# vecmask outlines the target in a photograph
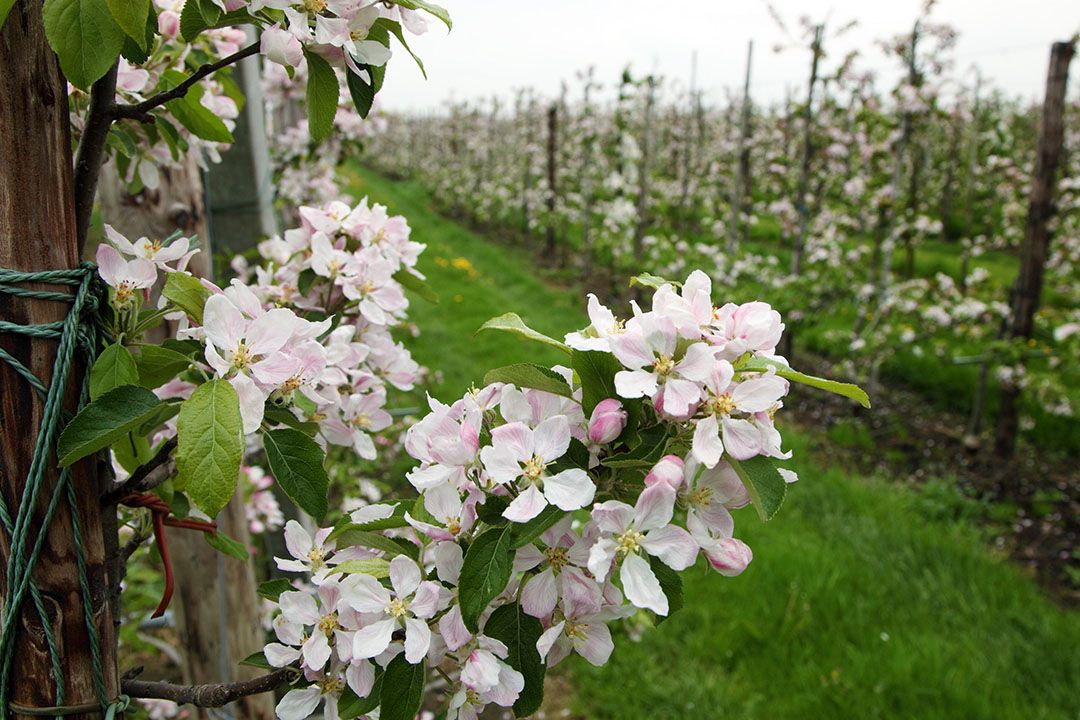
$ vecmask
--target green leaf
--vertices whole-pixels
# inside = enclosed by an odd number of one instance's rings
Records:
[[[376,664],[375,671],[375,680],[371,690],[367,696],[359,699],[350,688],[346,687],[341,696],[338,711],[340,720],[352,720],[371,712],[379,706],[382,685],[383,669]]]
[[[205,540],[220,553],[230,556],[242,561],[246,561],[249,556],[248,550],[243,544],[219,531],[215,533],[204,533]]]
[[[333,123],[338,109],[339,93],[338,79],[329,63],[319,55],[305,51],[308,67],[308,75],[306,96],[309,130],[311,139],[317,143],[327,137],[333,129]]]
[[[763,523],[772,518],[782,505],[786,494],[786,483],[771,460],[764,456],[756,456],[747,460],[738,461],[725,453],[724,459],[728,461],[739,476],[745,486]]]
[[[514,333],[529,339],[549,345],[569,354],[573,351],[568,346],[561,342],[536,331],[526,325],[522,319],[515,313],[510,312],[493,318],[484,323],[477,332],[485,330],[500,330]]]
[[[312,438],[300,431],[290,428],[269,430],[262,435],[270,472],[274,477],[277,484],[294,503],[318,521],[326,515],[329,480],[323,465],[325,455],[322,449]]]
[[[143,387],[154,389],[168,382],[189,368],[193,361],[187,356],[173,350],[155,345],[141,346],[138,356],[134,360],[138,373],[138,381]]]
[[[346,79],[352,101],[357,112],[362,118],[366,119],[370,113],[375,96],[378,90],[374,82],[375,79],[373,69],[370,65],[360,65],[360,69],[367,70],[372,79],[371,84],[346,66]]]
[[[182,404],[177,423],[178,446],[177,455],[177,468],[180,484],[194,504],[209,516],[214,517],[228,502],[236,488],[244,447],[241,415],[237,393],[227,380],[215,379],[198,387],[191,396]]]
[[[125,34],[110,12],[105,0],[45,0],[42,12],[46,36],[50,46],[59,58],[62,70],[67,80],[82,90],[89,90],[90,86],[108,72],[116,61],[124,42]]]
[[[375,24],[384,27],[392,33],[411,56],[421,71],[424,78],[427,79],[426,70],[420,57],[415,54],[407,43],[403,30],[399,22],[385,18],[379,18]]]
[[[167,102],[166,106],[180,124],[198,137],[212,142],[233,143],[233,137],[222,119],[201,103],[201,98],[205,90],[201,84],[195,82],[182,97]],[[162,73],[161,86],[166,90],[177,87],[186,80],[185,73],[171,69]]]
[[[146,22],[150,9],[150,0],[107,0],[108,8],[116,22],[129,37],[138,43],[141,49],[146,50]]]
[[[865,391],[853,384],[840,382],[809,375],[796,371],[781,363],[761,357],[754,357],[743,363],[735,365],[737,371],[764,371],[774,367],[777,375],[788,380],[840,395],[856,401],[865,408],[871,408],[869,396]]]
[[[669,610],[667,616],[656,616],[656,623],[659,624],[679,610],[684,606],[684,594],[681,576],[657,557],[649,555],[650,566],[658,580],[661,588],[668,600]]]
[[[327,542],[334,541],[349,532],[375,532],[390,529],[394,529],[408,526],[408,522],[404,518],[404,509],[400,505],[391,516],[363,523],[345,523],[334,529],[327,538]]]
[[[675,287],[681,286],[681,282],[669,280],[662,277],[646,273],[631,277],[630,286],[639,285],[651,288],[655,290],[665,285],[671,285]]]
[[[419,557],[419,550],[414,544],[406,540],[390,538],[375,532],[346,528],[335,540],[337,549],[358,545],[385,552],[388,556],[405,555],[415,560]]]
[[[276,602],[282,593],[290,591],[294,589],[290,582],[284,578],[277,578],[261,583],[257,588],[257,594],[261,597]]]
[[[668,428],[662,425],[644,428],[638,434],[635,445],[629,451],[611,456],[600,461],[605,467],[622,468],[650,467],[662,458],[669,439]]]
[[[269,670],[277,670],[277,668],[271,665],[268,660],[267,660],[263,651],[259,651],[248,656],[240,662],[241,665],[259,668]]]
[[[479,503],[475,506],[478,518],[485,523],[492,526],[504,526],[508,521],[502,514],[509,505],[509,501],[506,497],[493,495],[486,495],[483,503]]]
[[[537,650],[537,642],[544,631],[540,621],[524,613],[517,603],[498,607],[485,623],[484,634],[503,643],[509,651],[505,662],[523,675],[525,682],[524,688],[513,706],[515,716],[519,718],[527,717],[538,711],[542,705],[544,694],[544,680],[546,667]]]
[[[429,284],[404,268],[397,272],[391,277],[405,288],[412,291],[425,300],[432,304],[438,304],[439,300],[439,296]]]
[[[585,351],[573,350],[571,364],[573,369],[577,374],[582,390],[582,408],[586,418],[590,417],[596,405],[604,399],[615,398],[625,403],[617,394],[614,381],[615,374],[624,369],[617,359],[610,353],[599,351]]]
[[[395,657],[385,669],[380,695],[380,720],[414,720],[420,710],[424,694],[426,663],[422,662],[415,664],[408,663],[403,653]]]
[[[464,624],[474,634],[478,633],[480,617],[491,601],[505,589],[511,577],[513,558],[513,525],[502,528],[492,528],[480,534],[469,547],[464,559],[459,578],[459,600]]]
[[[272,405],[268,405],[265,409],[264,414],[264,421],[270,425],[284,425],[295,429],[302,432],[307,435],[313,437],[318,433],[319,427],[317,423],[302,420],[295,415],[289,408]]]
[[[537,516],[525,523],[517,525],[512,542],[513,549],[518,549],[535,541],[547,530],[553,526],[569,513],[553,505],[548,505]]]
[[[91,369],[89,381],[90,385],[90,398],[95,400],[110,390],[123,385],[139,385],[140,377],[135,361],[127,348],[118,343],[106,347],[98,357]]]
[[[532,363],[518,363],[488,371],[485,375],[483,381],[485,385],[499,382],[515,385],[521,388],[530,388],[544,391],[572,399],[572,390],[561,375],[551,369]]]
[[[372,576],[377,579],[381,579],[389,577],[389,562],[383,558],[369,558],[371,559],[353,560],[348,560],[333,566],[331,573],[358,574],[364,574]]]
[[[183,311],[198,324],[202,324],[203,309],[206,301],[210,297],[210,292],[199,280],[189,273],[183,272],[168,273],[162,292],[162,295]]]
[[[134,385],[123,385],[106,393],[83,408],[65,427],[57,442],[56,453],[60,467],[65,467],[80,459],[88,456],[111,445],[139,426],[144,420],[155,412],[161,401],[150,391]]]
[[[149,461],[153,456],[149,442],[142,432],[141,426],[112,444],[112,449],[118,463],[129,473],[133,472],[141,465]],[[164,403],[158,408],[164,407]]]
[[[148,11],[146,17],[143,29],[143,41],[134,40],[130,37],[125,37],[121,52],[124,58],[134,65],[142,65],[148,60],[153,44],[154,39],[158,33],[157,20],[157,13]]]
[[[0,0],[0,27],[1,29],[10,11],[14,4],[15,0]]]
[[[416,9],[423,10],[427,12],[440,20],[447,26],[448,30],[452,29],[452,22],[448,11],[444,8],[434,3],[429,2],[426,0],[395,0],[396,4],[409,9]]]

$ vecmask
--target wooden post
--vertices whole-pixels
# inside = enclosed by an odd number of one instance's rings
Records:
[[[652,123],[655,98],[656,78],[650,74],[646,81],[647,86],[644,110],[640,164],[638,171],[637,221],[633,239],[634,259],[640,263],[644,255],[644,237],[649,225],[649,203],[648,198],[649,190],[652,147],[651,143]]]
[[[15,3],[0,32],[0,166],[0,267],[28,271],[70,269],[78,264],[73,170],[66,85],[56,58],[45,40],[40,2],[24,0]],[[65,705],[98,702],[79,583],[71,518],[66,501],[60,501],[32,575],[42,596],[59,649],[66,690]],[[111,601],[117,581],[115,562],[115,514],[103,513],[98,498],[105,478],[92,457],[76,464],[70,477],[78,499],[78,514],[92,599],[91,610],[98,635],[108,701],[116,698],[118,690],[115,609]],[[0,490],[12,515],[18,509],[43,412],[43,401],[9,365],[0,361]],[[28,598],[17,621],[10,701],[27,706],[52,706],[57,700],[49,656],[39,617]],[[0,336],[0,347],[25,363],[42,381],[49,383],[57,343],[3,332]],[[69,309],[64,303],[0,296],[0,318],[20,324],[61,320]],[[30,527],[41,528],[41,517],[58,477],[51,457]],[[77,380],[85,368],[75,367],[65,394],[65,407],[74,410],[78,395]],[[0,574],[6,574],[11,538],[0,532]],[[67,716],[77,718],[101,718],[100,712]],[[7,576],[0,581],[6,589]]]
[[[549,107],[547,113],[547,155],[546,159],[547,189],[546,206],[548,215],[546,229],[546,252],[549,260],[555,261],[557,249],[557,235],[554,216],[556,205],[557,179],[557,156],[558,106],[554,101]]]
[[[901,111],[901,134],[896,147],[894,168],[891,186],[892,192],[890,218],[886,230],[878,288],[879,302],[883,303],[886,299],[891,279],[894,244],[889,235],[894,225],[900,198],[900,188],[903,178],[905,156],[911,133],[912,118],[909,112]],[[908,60],[909,82],[913,82],[916,74],[916,57],[919,22],[915,22],[911,36]]]
[[[731,194],[731,211],[727,242],[727,253],[735,253],[740,237],[743,186],[749,177],[750,154],[748,141],[750,132],[751,109],[750,92],[751,68],[753,49],[753,40],[748,41],[740,130],[736,163],[736,174]]]
[[[1048,224],[1053,215],[1056,177],[1063,149],[1065,104],[1069,66],[1076,50],[1075,41],[1055,42],[1052,47],[1035,164],[1029,200],[1027,224],[1021,251],[1021,266],[1012,291],[1012,314],[1009,335],[1014,338],[1032,338],[1034,317],[1039,306],[1050,239]],[[1014,385],[1002,386],[994,453],[1003,460],[1011,457],[1015,449],[1018,427],[1020,389]]]
[[[975,174],[978,160],[979,140],[979,122],[981,75],[976,69],[976,76],[968,152],[967,173],[967,183],[965,191],[965,225],[964,236],[969,242],[973,240],[974,234],[974,218]],[[966,294],[968,269],[970,261],[970,249],[965,249],[962,256],[962,263],[959,284],[962,291]]]
[[[796,276],[800,275],[802,258],[809,217],[809,206],[806,198],[809,188],[809,178],[814,149],[813,136],[813,106],[814,92],[818,77],[819,63],[822,56],[823,25],[816,25],[812,48],[812,63],[806,105],[804,109],[804,131],[802,161],[796,191],[796,206],[798,213],[798,227],[793,248],[791,272]]]

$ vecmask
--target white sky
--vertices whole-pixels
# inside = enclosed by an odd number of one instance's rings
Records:
[[[741,87],[747,40],[755,42],[751,95],[757,103],[782,100],[786,84],[801,90],[808,74],[808,53],[795,49],[776,54],[771,49],[784,38],[768,15],[764,0],[701,0],[685,3],[636,0],[443,0],[455,23],[449,36],[442,24],[432,20],[432,31],[410,43],[426,63],[428,81],[400,48],[396,50],[379,103],[387,110],[435,110],[447,99],[468,100],[497,95],[507,99],[515,88],[532,87],[547,95],[557,95],[562,80],[568,80],[572,92],[581,92],[574,73],[593,65],[600,83],[610,88],[628,62],[638,75],[654,70],[688,84],[693,50],[698,52],[698,83],[708,101],[722,99],[725,88]],[[957,71],[966,71],[975,64],[994,86],[1025,98],[1041,98],[1050,44],[1080,31],[1080,0],[939,0],[931,19],[953,25],[961,33],[955,52]],[[828,17],[834,27],[856,18],[860,26],[832,43],[825,42],[831,68],[850,48],[862,51],[862,64],[890,86],[896,74],[873,41],[910,31],[922,0],[775,0],[774,4],[791,30],[796,31],[800,14],[818,20]]]

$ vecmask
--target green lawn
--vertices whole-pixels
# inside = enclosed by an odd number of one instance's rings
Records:
[[[953,493],[928,494],[828,468],[824,434],[786,430],[801,477],[776,520],[763,527],[750,510],[737,512],[738,533],[754,548],[756,560],[742,577],[728,579],[699,570],[686,573],[686,608],[637,642],[621,637],[611,662],[601,670],[573,660],[565,666],[573,696],[561,703],[583,718],[620,720],[675,718],[1080,718],[1080,624],[1076,615],[1053,606],[1019,570],[992,555],[967,516],[967,504]],[[528,252],[501,247],[434,213],[426,193],[415,183],[393,183],[367,170],[351,168],[346,172],[356,191],[408,216],[415,239],[429,245],[419,264],[443,300],[436,307],[415,301],[410,312],[422,334],[409,343],[419,361],[444,372],[435,394],[448,401],[482,377],[485,369],[524,360],[558,362],[560,354],[504,334],[471,334],[487,317],[515,310],[537,329],[555,335],[585,324],[582,297],[544,282]]]

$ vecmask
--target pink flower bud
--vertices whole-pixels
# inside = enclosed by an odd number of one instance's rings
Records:
[[[752,560],[753,554],[749,546],[740,540],[733,538],[718,539],[712,543],[703,543],[702,547],[709,562],[713,569],[723,575],[731,577],[741,574]]]
[[[620,435],[626,426],[628,418],[627,412],[623,408],[620,400],[609,398],[602,401],[595,406],[589,422],[588,433],[590,441],[595,444],[600,445],[612,442]]]
[[[651,486],[662,483],[666,483],[676,490],[682,485],[684,477],[684,460],[676,455],[666,455],[649,471],[644,481],[646,486]]]
[[[179,32],[180,24],[180,19],[178,13],[168,10],[164,10],[158,16],[158,30],[161,35],[167,39],[172,39],[176,37]]]

